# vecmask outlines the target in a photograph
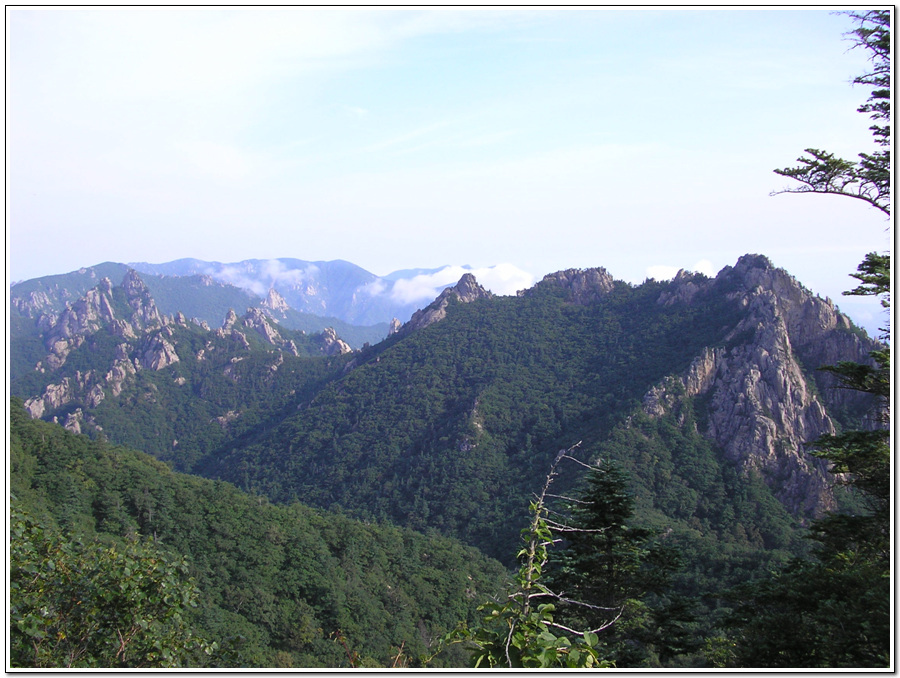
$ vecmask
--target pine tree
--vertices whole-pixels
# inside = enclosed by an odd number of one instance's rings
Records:
[[[564,624],[602,630],[599,640],[618,667],[636,666],[646,662],[650,655],[649,645],[659,645],[662,654],[671,654],[673,649],[657,631],[659,626],[668,624],[676,615],[683,623],[691,620],[690,606],[670,610],[671,614],[663,614],[663,595],[669,590],[672,574],[681,566],[677,552],[663,543],[651,530],[633,524],[634,501],[628,490],[628,475],[613,463],[606,460],[598,463],[588,472],[585,489],[568,502],[568,516],[560,532],[565,538],[564,547],[552,553],[547,581],[548,587],[561,597],[558,617]]]

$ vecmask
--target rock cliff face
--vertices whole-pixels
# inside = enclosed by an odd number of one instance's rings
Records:
[[[112,282],[107,278],[102,279],[98,285],[72,304],[68,304],[56,321],[45,334],[45,344],[49,352],[44,364],[51,370],[59,368],[64,364],[69,353],[83,343],[85,337],[93,334],[104,327],[109,327],[115,335],[125,339],[135,338],[142,333],[162,327],[172,321],[161,316],[148,290],[135,271],[131,270],[126,274],[122,287],[124,304],[115,298]]]
[[[447,309],[451,299],[455,299],[463,303],[469,303],[478,299],[484,299],[494,297],[491,293],[478,284],[473,274],[465,273],[456,286],[443,290],[436,300],[426,307],[415,312],[409,321],[394,333],[407,334],[421,329],[439,321],[446,317]]]
[[[589,269],[569,269],[546,275],[537,285],[529,290],[520,291],[518,296],[526,296],[542,288],[561,288],[567,291],[567,300],[573,303],[585,305],[599,300],[613,290],[615,281],[605,268],[593,268]]]
[[[341,355],[352,352],[351,347],[345,342],[338,337],[334,329],[329,327],[322,333],[320,341],[324,355]]]
[[[248,336],[279,351],[274,360],[274,370],[285,355],[299,356],[300,352],[293,340],[285,338],[277,326],[261,308],[250,308],[242,318],[231,309],[226,315],[221,329],[213,331],[205,322],[189,321],[182,312],[170,318],[160,314],[150,292],[136,272],[130,269],[119,288],[106,277],[80,298],[69,304],[50,324],[43,338],[48,354],[34,367],[37,372],[58,377],[43,387],[41,392],[25,399],[25,407],[33,418],[54,417],[54,413],[80,405],[90,411],[108,397],[117,398],[141,370],[161,371],[180,362],[176,331],[192,328],[194,332],[208,333],[209,338],[205,347],[195,354],[194,360],[202,360],[215,349],[213,337],[231,340],[246,351],[252,349]],[[70,353],[105,332],[120,340],[109,363],[100,370],[76,371],[72,374],[63,369]],[[321,353],[335,356],[352,350],[331,329],[321,336]],[[86,421],[81,408],[66,415],[65,426],[79,432]],[[274,293],[269,296],[270,308],[279,309],[278,295]]]
[[[221,328],[212,331],[205,322],[188,320],[182,312],[171,318],[160,313],[149,290],[135,271],[129,269],[120,287],[115,287],[107,277],[70,304],[51,322],[43,338],[48,354],[35,366],[35,370],[51,378],[41,391],[25,399],[25,407],[33,418],[54,417],[60,410],[72,410],[65,415],[65,425],[72,430],[79,430],[92,421],[89,413],[107,398],[117,398],[141,371],[162,371],[180,362],[179,339],[186,332],[206,334],[205,347],[191,352],[193,360],[202,361],[217,351],[222,352],[221,339],[239,350],[273,350],[271,370],[277,370],[285,356],[300,356],[295,340],[288,338],[268,313],[283,311],[287,307],[276,291],[271,291],[264,308],[249,308],[244,316],[238,316],[232,308],[226,315]],[[100,369],[71,371],[66,365],[71,352],[83,346],[93,350],[94,338],[108,333],[99,343],[108,346],[109,336],[118,340],[109,362]],[[340,355],[353,350],[330,328],[318,337],[318,350],[324,355]],[[237,379],[232,362],[224,368],[226,376]]]
[[[698,275],[678,274],[671,288],[661,294],[658,303],[668,305],[691,304],[696,297],[717,284],[731,290],[728,294],[747,311],[728,337],[732,347],[709,349],[695,359],[686,373],[670,378],[649,390],[643,400],[644,411],[657,417],[672,407],[678,398],[708,397],[706,435],[718,445],[726,457],[748,472],[758,473],[793,514],[812,518],[834,508],[833,481],[825,463],[803,452],[806,445],[823,435],[836,433],[836,425],[826,410],[855,400],[859,408],[866,408],[865,396],[830,387],[824,375],[818,380],[827,386],[820,390],[809,372],[840,360],[865,361],[872,346],[850,331],[850,320],[836,311],[830,301],[813,296],[782,270],[774,268],[765,257],[746,255],[732,268],[723,269],[714,281]]]
[[[284,317],[286,313],[290,310],[290,307],[282,295],[277,292],[274,288],[270,288],[266,299],[262,302],[261,306],[268,310],[273,316]]]

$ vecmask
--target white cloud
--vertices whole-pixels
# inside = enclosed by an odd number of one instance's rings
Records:
[[[210,268],[205,272],[215,279],[248,290],[261,297],[267,295],[268,287],[257,280],[247,276],[245,272],[238,267],[228,266],[218,269]]]
[[[717,272],[712,262],[704,258],[696,263],[691,270],[701,273],[709,277],[714,277]]]
[[[312,264],[303,269],[294,269],[288,268],[280,261],[276,259],[264,261],[257,275],[253,276],[245,267],[226,265],[219,268],[208,267],[204,272],[215,279],[252,292],[258,296],[265,297],[269,289],[278,285],[285,286],[298,285],[305,281],[316,276],[319,271],[318,267]]]
[[[315,278],[319,272],[319,268],[312,263],[303,269],[289,269],[280,261],[276,259],[272,259],[265,262],[264,266],[261,272],[263,276],[269,279],[271,287],[277,284],[286,285],[298,285],[311,278]]]
[[[399,303],[410,304],[434,299],[445,286],[455,283],[461,277],[465,270],[460,267],[452,267],[448,266],[434,273],[416,275],[415,277],[395,281],[390,293],[392,300]],[[459,271],[459,275],[455,275],[455,271]]]
[[[429,302],[439,295],[442,289],[457,282],[466,273],[472,273],[480,284],[497,295],[510,295],[521,289],[529,287],[534,281],[533,275],[508,263],[493,266],[476,268],[458,266],[447,266],[434,273],[422,274],[406,279],[396,280],[390,292],[392,300],[403,303]]]
[[[370,297],[376,297],[384,294],[387,289],[387,284],[383,279],[378,279],[360,287],[356,290]]]
[[[517,291],[528,288],[534,284],[535,280],[533,275],[509,263],[504,263],[491,267],[474,269],[471,271],[481,285],[495,294],[502,295],[514,295]]]
[[[667,280],[674,277],[682,267],[663,265],[648,266],[646,270],[647,277],[659,280]],[[701,273],[709,277],[713,277],[717,274],[712,262],[706,259],[702,259],[685,270]]]

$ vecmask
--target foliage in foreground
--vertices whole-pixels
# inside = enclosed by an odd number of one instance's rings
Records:
[[[607,627],[579,631],[563,626],[554,620],[555,604],[551,601],[560,599],[541,580],[549,558],[548,548],[556,541],[551,528],[546,503],[549,487],[556,474],[556,465],[564,458],[571,449],[558,454],[541,493],[530,505],[531,522],[521,533],[525,545],[516,555],[522,563],[514,580],[514,587],[504,600],[491,601],[478,607],[483,616],[481,623],[473,626],[461,625],[443,639],[444,643],[465,643],[470,647],[472,667],[535,668],[563,667],[570,668],[600,668],[614,666],[611,662],[600,658],[597,632]]]
[[[197,606],[197,591],[184,558],[173,558],[149,541],[130,540],[120,545],[104,545],[98,542],[82,543],[65,539],[59,532],[18,507],[13,498],[10,537],[10,662],[13,667],[118,668],[166,668],[204,665],[218,653],[218,645],[193,635],[188,616]]]
[[[671,588],[671,573],[680,565],[676,549],[658,543],[652,531],[632,524],[634,504],[628,490],[628,475],[607,461],[587,465],[571,455],[573,448],[558,453],[541,492],[530,505],[531,523],[522,531],[523,547],[517,554],[520,566],[507,598],[489,601],[480,607],[481,622],[470,627],[464,623],[444,638],[443,644],[462,643],[469,648],[473,667],[532,668],[564,667],[569,668],[635,667],[652,665],[650,655],[672,657],[693,652],[700,646],[687,638],[697,630],[683,628],[693,620],[689,605],[680,600],[663,602],[661,596]],[[588,469],[584,488],[573,497],[548,493],[557,473],[557,467],[564,459]]]

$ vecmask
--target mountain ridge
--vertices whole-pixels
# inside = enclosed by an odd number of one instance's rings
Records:
[[[241,317],[232,310],[218,329],[180,314],[161,315],[133,268],[118,287],[105,279],[65,309],[37,346],[22,341],[22,363],[43,350],[45,358],[12,384],[32,416],[58,420],[72,430],[104,435],[152,453],[180,469],[225,479],[283,502],[299,497],[322,508],[338,508],[420,529],[438,528],[501,557],[516,541],[509,516],[521,514],[531,478],[540,477],[547,453],[584,438],[586,455],[602,454],[617,437],[633,438],[627,421],[640,421],[652,441],[666,429],[700,454],[709,473],[757,477],[798,525],[836,505],[825,467],[803,455],[802,446],[813,437],[859,423],[867,404],[835,388],[817,367],[842,359],[864,361],[874,344],[853,328],[852,322],[761,255],[746,255],[713,278],[682,272],[670,281],[648,281],[638,287],[613,279],[604,268],[572,269],[551,274],[515,297],[490,295],[469,273],[384,341],[353,351],[333,330],[311,335],[293,333],[272,319],[285,310],[277,292]],[[634,467],[640,482],[666,496],[669,491],[646,469]],[[644,510],[670,512],[679,504],[648,495]],[[698,489],[674,470],[691,502],[699,506]],[[653,454],[672,455],[658,440]],[[682,430],[689,418],[695,428]]]

